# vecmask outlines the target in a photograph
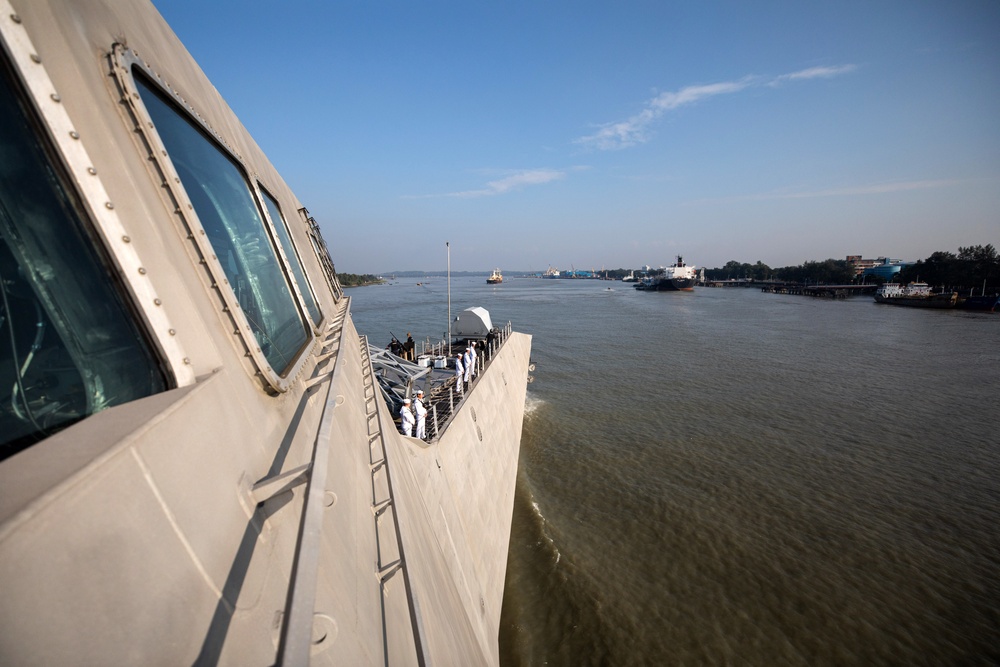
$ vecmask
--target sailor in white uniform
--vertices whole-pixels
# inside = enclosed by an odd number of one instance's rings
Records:
[[[410,399],[404,399],[402,407],[400,411],[402,433],[408,437],[412,436],[415,420],[413,413],[410,406],[411,402]]]
[[[473,367],[471,347],[465,351],[463,362],[465,374],[464,379],[466,384],[470,383],[472,379],[472,365]]]
[[[424,392],[420,389],[414,402],[414,409],[416,413],[416,428],[415,437],[423,440],[426,436],[425,425],[427,410],[423,403]]]
[[[474,379],[477,374],[477,360],[476,343],[472,342],[470,349],[471,353],[472,365],[472,371],[471,375]]]
[[[456,389],[458,394],[462,394],[464,389],[464,366],[462,360],[462,356],[460,353],[456,355],[455,363],[455,367]]]

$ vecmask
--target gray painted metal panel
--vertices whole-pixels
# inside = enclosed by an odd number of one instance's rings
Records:
[[[0,664],[188,664],[271,665],[277,663],[303,514],[318,508],[319,527],[311,526],[315,571],[310,618],[291,627],[310,627],[308,650],[287,659],[298,664],[497,664],[497,635],[530,346],[530,337],[513,334],[467,396],[440,438],[429,446],[414,443],[389,428],[382,396],[366,388],[366,358],[340,290],[315,252],[306,219],[292,224],[303,207],[150,3],[110,0],[0,0],[0,29],[5,49],[30,49],[17,61],[42,67],[63,119],[47,128],[58,134],[67,122],[79,136],[65,143],[85,150],[59,158],[75,177],[119,271],[145,270],[128,284],[135,307],[174,377],[176,388],[96,414],[0,463]],[[310,281],[316,290],[330,338],[315,344],[278,396],[258,374],[215,288],[122,106],[106,54],[123,39],[231,149],[279,203]],[[372,414],[386,464],[373,468]],[[97,216],[104,196],[113,203],[114,218]],[[81,160],[100,175],[100,188],[79,185],[92,176]],[[310,489],[296,483],[307,468],[314,477]],[[324,422],[327,395],[338,406]],[[31,103],[42,106],[47,95],[38,88]],[[19,30],[27,40],[8,39]]]

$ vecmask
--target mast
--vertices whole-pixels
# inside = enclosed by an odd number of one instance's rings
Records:
[[[447,281],[448,287],[447,289],[448,295],[448,355],[450,359],[452,351],[451,345],[452,343],[451,328],[451,324],[452,320],[451,315],[451,303],[450,280],[450,242],[446,241],[447,255],[447,274],[448,276]]]

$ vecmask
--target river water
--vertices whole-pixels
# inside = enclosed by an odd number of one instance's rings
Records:
[[[698,288],[692,293],[643,293],[621,282],[519,279],[487,287],[484,278],[461,278],[451,282],[452,311],[483,305],[496,323],[533,335],[534,384],[529,385],[500,634],[503,665],[1000,665],[1000,314],[924,310],[878,305],[869,297],[835,300],[768,294],[744,288]],[[433,277],[349,290],[356,327],[376,344],[387,345],[390,333],[438,340],[447,327],[447,280]]]

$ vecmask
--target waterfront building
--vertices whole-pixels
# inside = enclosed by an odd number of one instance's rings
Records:
[[[886,257],[879,257],[876,259],[865,259],[860,255],[851,255],[846,257],[847,262],[853,265],[855,270],[855,276],[873,276],[890,282],[897,273],[905,266],[912,264],[912,262],[905,262],[899,259],[893,259]]]

